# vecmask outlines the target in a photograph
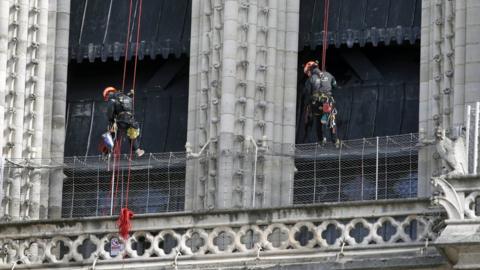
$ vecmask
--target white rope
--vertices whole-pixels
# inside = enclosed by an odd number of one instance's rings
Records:
[[[95,258],[92,265],[90,269],[93,270],[95,270],[96,264],[98,260],[99,256],[98,257],[98,253],[95,253],[94,258]]]
[[[340,251],[337,255],[336,258],[337,261],[342,257],[344,256],[344,250],[345,242],[346,241],[342,240],[342,243]]]
[[[192,147],[190,143],[188,141],[185,146],[187,155],[187,158],[197,158],[201,156],[203,152],[206,148],[211,142],[210,138],[203,146],[199,152],[197,153],[192,152]]]
[[[178,270],[178,257],[182,255],[180,250],[177,247],[175,250],[176,253],[174,259],[173,265],[175,270]]]
[[[428,235],[425,240],[425,243],[424,248],[423,246],[420,250],[420,252],[423,256],[426,252],[429,244],[429,240]]]
[[[256,259],[254,260],[258,260],[256,261],[260,260],[260,253],[262,249],[263,251],[263,249],[260,243],[256,243],[257,251]]]

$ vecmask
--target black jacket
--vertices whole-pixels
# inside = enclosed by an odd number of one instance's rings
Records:
[[[306,80],[303,94],[304,96],[305,104],[310,104],[312,101],[312,96],[315,92],[324,93],[322,94],[332,95],[332,90],[337,88],[337,84],[335,78],[330,73],[326,72],[322,72],[318,67],[312,70],[312,75]]]
[[[111,126],[115,121],[130,124],[133,120],[133,101],[131,97],[120,92],[115,92],[117,93],[110,94],[108,101],[107,108],[107,118]]]

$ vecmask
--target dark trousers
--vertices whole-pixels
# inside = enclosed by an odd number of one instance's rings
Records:
[[[135,151],[140,148],[139,142],[137,139],[139,138],[134,139],[130,139],[127,134],[127,130],[130,128],[138,129],[138,123],[134,121],[133,121],[129,123],[125,122],[117,122],[118,131],[117,132],[117,138],[126,138],[128,139],[133,151]]]
[[[318,114],[314,114],[305,125],[305,131],[304,135],[303,142],[305,142],[309,135],[312,129],[315,129],[316,133],[316,141],[319,142],[323,141],[323,138],[329,133],[331,141],[334,143],[337,141],[337,137],[336,126],[331,126],[330,120],[327,120],[327,123],[323,124],[321,122],[322,115]]]

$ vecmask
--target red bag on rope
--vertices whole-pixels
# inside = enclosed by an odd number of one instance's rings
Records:
[[[129,237],[129,232],[132,226],[131,221],[132,217],[133,219],[134,213],[127,208],[122,208],[120,214],[120,215],[116,223],[119,229],[119,235],[126,241]]]

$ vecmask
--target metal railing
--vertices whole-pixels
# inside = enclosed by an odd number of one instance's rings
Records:
[[[62,217],[103,216],[118,212],[126,203],[127,191],[128,193],[128,207],[136,213],[140,214],[147,213],[176,212],[184,210],[185,183],[185,174],[186,154],[181,152],[149,154],[141,158],[135,158],[130,163],[128,155],[122,155],[116,166],[116,177],[112,178],[114,164],[112,160],[103,160],[99,157],[90,157],[81,159],[76,157],[67,159],[64,163],[67,165],[64,170],[66,176],[63,186],[63,198]]]
[[[185,174],[186,154],[182,152],[162,153],[148,154],[143,157],[134,159],[129,163],[129,155],[121,155],[115,166],[116,177],[112,178],[114,163],[112,159],[105,159],[100,156],[76,157],[66,157],[61,160],[43,159],[30,160],[18,159],[11,160],[7,159],[4,163],[3,173],[4,179],[11,179],[11,181],[21,181],[20,187],[28,175],[35,171],[39,172],[46,178],[52,170],[62,169],[64,174],[62,201],[62,217],[66,218],[94,216],[105,216],[113,213],[117,214],[126,202],[128,181],[128,207],[138,214],[168,212],[178,212],[184,210],[185,187]],[[20,205],[27,205],[29,197],[24,190],[20,189]],[[3,196],[3,201],[10,199]],[[3,187],[8,186],[4,181]],[[4,195],[9,192],[1,192]],[[16,179],[11,177],[17,175]]]
[[[294,186],[294,204],[306,204],[324,202],[335,202],[369,200],[406,198],[417,197],[418,161],[418,134],[405,134],[405,135],[391,136],[354,140],[343,141],[338,148],[333,145],[309,144],[297,145],[295,151],[295,163],[297,171],[295,175]]]
[[[129,167],[129,155],[122,155],[116,167],[116,177],[112,179],[113,169],[113,160],[104,159],[99,156],[62,158],[61,162],[46,159],[38,160],[6,160],[3,167],[4,177],[14,181],[22,181],[35,171],[40,172],[43,177],[47,177],[51,171],[61,169],[65,176],[63,184],[62,205],[62,218],[96,216],[104,216],[118,213],[126,202],[128,180],[128,207],[138,214],[184,211],[186,166],[186,153],[182,152],[165,153],[147,154],[140,158],[133,159]],[[418,137],[416,133],[403,135],[343,141],[338,149],[334,145],[304,144],[295,146],[295,165],[296,169],[293,188],[293,204],[309,204],[313,203],[405,198],[417,197],[417,147]],[[20,197],[20,205],[28,205],[29,195],[21,193]],[[255,162],[252,158],[252,171]],[[7,185],[3,183],[4,190]]]

